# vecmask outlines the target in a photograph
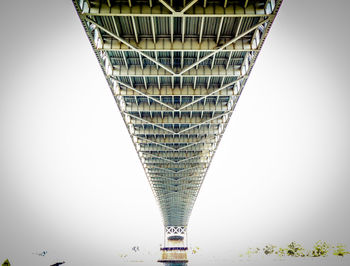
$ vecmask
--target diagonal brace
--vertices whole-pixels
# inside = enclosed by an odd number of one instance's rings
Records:
[[[236,37],[232,39],[225,44],[221,46],[216,50],[207,55],[200,59],[196,62],[186,68],[179,73],[178,75],[182,75],[194,67],[198,65],[202,62],[206,60],[224,49],[228,46],[232,44],[252,31],[253,31],[259,27],[259,26],[264,24],[269,21],[269,19],[265,19],[259,23],[242,33]]]
[[[176,75],[176,73],[167,67],[156,60],[150,56],[144,53],[134,46],[132,45],[122,38],[118,36],[104,27],[100,25],[94,21],[86,17],[85,16],[85,20],[93,24],[100,29],[104,31],[114,38],[123,43],[131,49],[150,60],[151,61],[157,65],[161,67],[173,75]]]

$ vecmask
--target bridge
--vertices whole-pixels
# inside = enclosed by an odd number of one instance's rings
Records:
[[[165,238],[162,261],[187,261],[187,227],[190,215],[209,166],[247,81],[262,46],[281,4],[283,0],[194,0],[190,1],[156,0],[72,0],[128,130],[155,197],[159,204],[163,218]]]

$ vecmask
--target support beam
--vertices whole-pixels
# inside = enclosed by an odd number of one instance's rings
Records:
[[[219,24],[219,26],[217,36],[216,43],[219,43],[221,31],[224,19],[224,17],[221,17]]]
[[[154,43],[153,39],[146,38],[141,39],[138,44],[133,38],[127,40],[129,41],[123,40],[128,43],[126,44],[114,38],[108,38],[104,37],[104,41],[102,47],[96,50],[109,51],[135,51],[135,50],[143,52],[156,52],[154,51],[163,52],[182,52],[180,51],[189,52],[213,52],[217,50],[217,45],[215,40],[211,39],[201,39],[200,44],[198,39],[194,38],[185,38],[183,44],[181,40],[176,40],[170,41],[174,37],[169,38],[162,38],[158,37],[156,43]],[[252,49],[249,39],[240,39],[224,48],[221,52],[238,52],[255,51],[259,51],[259,49]],[[220,40],[227,43],[230,39],[221,37]],[[130,45],[133,47],[132,49]]]
[[[113,76],[118,77],[140,77],[144,76],[149,77],[171,77],[172,75],[163,69],[157,69],[157,67],[148,65],[149,66],[144,67],[140,64],[141,65],[134,65],[128,68],[124,66],[120,66],[113,69]],[[193,78],[198,77],[236,77],[240,76],[239,70],[231,68],[232,69],[228,69],[223,65],[214,65],[215,58],[214,57],[212,63],[210,67],[203,65],[199,66],[198,69],[192,69],[185,73],[182,77],[189,77]],[[184,58],[182,55],[181,60],[181,67],[177,68],[173,68],[173,71],[180,71],[184,66]],[[141,55],[139,59],[140,63],[142,60]]]
[[[213,118],[208,119],[207,117],[203,117],[203,118],[197,116],[191,117],[180,117],[182,118],[176,117],[174,118],[170,116],[165,117],[165,115],[163,118],[159,116],[153,117],[154,118],[146,117],[142,118],[136,115],[134,115],[128,112],[124,112],[124,114],[128,115],[133,118],[136,118],[129,121],[134,125],[142,125],[146,123],[146,124],[155,125],[169,125],[173,124],[182,126],[195,125],[197,126],[211,122],[211,124],[219,124],[223,123],[222,119],[220,119],[221,117],[227,113],[226,111],[225,113],[219,112],[222,113],[218,115]],[[168,131],[177,135],[181,133],[184,130],[180,130],[179,132],[177,132],[168,129]],[[186,130],[190,128],[191,127],[187,128],[186,129]]]
[[[192,102],[185,105],[178,109],[178,110],[182,110],[202,100],[208,97],[209,96],[213,95],[224,89],[234,85],[235,83],[239,82],[244,79],[248,77],[244,76],[232,82],[227,84],[220,88],[210,93],[205,96],[199,98],[193,101]]]
[[[134,115],[123,112],[123,114],[133,118],[139,121],[141,121],[146,124],[148,124],[163,130],[167,132],[174,133],[176,134],[177,133],[173,131],[158,125],[158,124],[150,122],[146,120],[139,117],[135,116]]]
[[[177,151],[177,149],[173,148],[170,146],[165,145],[158,141],[153,141],[146,138],[141,137],[133,135],[135,138],[134,142],[137,143],[150,143],[161,146],[173,151]]]
[[[182,43],[184,43],[186,30],[186,18],[184,17],[182,17]]]
[[[121,81],[115,78],[111,77],[110,78],[112,79],[120,85],[124,87],[134,91],[140,94],[141,95],[151,99],[156,102],[166,107],[171,110],[175,110],[176,109],[171,106],[166,104],[153,97],[151,97],[144,93]]]
[[[239,34],[243,19],[242,17],[241,17],[238,24],[237,28],[235,32],[235,37],[239,35],[237,34]]]
[[[160,3],[162,3],[162,5],[166,7],[172,14],[176,13],[176,11],[164,0],[159,0]]]
[[[185,0],[174,2],[173,0],[117,1],[106,0],[100,1],[73,0],[75,6],[121,113],[154,194],[160,205],[165,226],[181,226],[186,225],[205,175],[243,89],[262,45],[281,4],[282,0],[257,0],[229,1]]]
[[[229,55],[229,56],[226,66],[226,70],[229,68],[232,55],[232,50]]]
[[[191,126],[188,128],[180,131],[176,134],[182,134],[187,131],[197,127],[201,125],[211,123],[212,121],[216,121],[213,123],[217,123],[217,121],[220,121],[220,123],[223,123],[223,121],[217,119],[223,118],[222,117],[231,113],[233,112],[231,111],[229,111],[225,113],[214,117],[212,118],[199,123],[196,123],[196,125]]]
[[[144,69],[142,56],[143,55],[139,54],[140,65],[142,70]]]
[[[154,23],[154,19],[155,18],[151,17],[151,24],[152,28],[153,42],[156,43],[156,32]]]
[[[252,31],[253,31],[259,27],[259,26],[264,24],[269,21],[268,20],[268,19],[265,20],[257,24],[244,32],[231,40],[217,49],[217,50],[210,53],[209,55],[205,56],[195,63],[181,71],[179,74],[180,75],[184,74],[186,72],[197,65],[206,60],[217,53],[223,50],[228,46],[235,42],[246,35]]]
[[[170,30],[171,40],[171,44],[173,44],[174,40],[174,19],[172,16],[170,19]]]
[[[183,14],[189,9],[196,3],[199,1],[197,0],[193,0],[183,8],[181,12]]]
[[[254,5],[250,5],[244,8],[237,5],[229,5],[225,7],[213,4],[207,5],[207,8],[199,5],[189,6],[193,1],[181,11],[177,12],[169,5],[164,0],[160,0],[161,5],[154,5],[150,7],[146,5],[133,5],[132,7],[122,4],[115,5],[110,8],[106,3],[101,3],[100,7],[96,6],[92,7],[89,9],[84,9],[82,14],[90,16],[114,16],[137,17],[184,17],[188,18],[195,17],[221,17],[219,16],[228,17],[265,17],[272,16],[272,13],[266,13],[264,7],[254,7]]]
[[[128,70],[129,68],[126,57],[124,51],[121,51],[125,65],[125,66]]]
[[[136,26],[135,19],[132,15],[131,20],[132,18],[132,23],[135,36],[136,42],[137,44],[139,42],[138,37],[137,29]]]
[[[155,57],[156,61],[160,62],[159,61],[158,56],[158,52],[157,51],[153,52],[155,53]],[[157,71],[159,69],[159,65],[156,65]]]
[[[170,73],[175,75],[175,73],[170,69],[169,69],[165,66],[154,59],[141,51],[137,48],[115,34],[111,32],[94,21],[90,20],[92,19],[85,18],[86,21],[91,23],[95,25],[100,29],[104,31],[116,39],[130,48],[130,49],[135,51],[161,67],[166,70]]]
[[[170,150],[163,148],[165,147],[149,146],[141,146],[140,149],[141,152],[165,152]],[[212,145],[204,145],[200,146],[201,145],[197,146],[191,147],[191,150],[186,150],[186,152],[196,152],[207,151],[205,152],[211,151],[213,150]]]
[[[201,43],[202,41],[203,31],[205,19],[205,17],[202,17],[201,19],[201,23],[199,35],[199,41],[197,42]]]
[[[197,135],[199,137],[207,137],[213,136],[217,134],[220,134],[219,129],[218,127],[211,126],[209,130],[208,125],[203,125],[201,126],[196,128],[188,131],[186,132],[189,136],[193,135]],[[152,136],[156,135],[160,135],[168,137],[174,136],[174,134],[165,132],[162,130],[157,129],[153,129],[147,128],[149,129],[139,128],[135,128],[134,131],[134,135],[139,135],[143,136],[147,135]]]

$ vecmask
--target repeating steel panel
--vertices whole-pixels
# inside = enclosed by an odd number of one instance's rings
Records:
[[[72,0],[120,110],[152,189],[162,211],[164,226],[187,226],[193,206],[211,161],[240,96],[266,36],[281,4],[282,0],[269,0],[195,1],[189,6],[190,1],[149,1],[135,0],[131,1],[103,0],[90,1],[86,0]]]

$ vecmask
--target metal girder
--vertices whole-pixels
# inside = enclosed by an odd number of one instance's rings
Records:
[[[168,86],[163,86],[159,89],[158,87],[150,86],[146,89],[142,86],[137,86],[130,88],[126,86],[126,88],[121,87],[117,94],[121,96],[138,96],[151,97],[158,100],[159,97],[167,96],[180,97],[178,96],[189,97],[204,97],[213,92],[216,91],[216,92],[209,96],[240,96],[232,87],[223,88],[225,85],[220,86],[219,88],[215,88],[211,87],[208,89],[201,87],[195,89],[185,84],[182,89],[178,87],[173,89]],[[165,106],[162,103],[158,103],[158,101],[154,101],[163,106]],[[220,88],[224,89],[217,91],[216,90]],[[124,84],[121,81],[120,84]],[[148,106],[143,106],[146,108]]]
[[[213,118],[207,119],[208,118],[194,117],[186,117],[184,116],[180,118],[181,117],[163,117],[165,118],[160,117],[156,117],[144,119],[128,113],[128,115],[136,119],[131,119],[131,124],[143,124],[143,123],[156,125],[163,124],[183,124],[188,125],[190,124],[198,126],[200,124],[204,123],[219,124],[223,123],[222,116],[225,114],[221,114]],[[175,132],[174,132],[176,134],[180,134]]]
[[[145,161],[146,163],[148,158],[152,158],[154,159],[156,158],[160,160],[171,162],[176,162],[172,160],[167,158],[158,156],[148,153],[144,153],[140,152],[140,156],[145,159]]]
[[[153,38],[153,42],[156,43],[156,32],[154,23],[154,19],[155,18],[151,17],[152,32]]]
[[[216,51],[218,47],[216,41],[212,39],[204,39],[199,43],[197,38],[185,38],[184,43],[180,40],[175,39],[172,41],[167,38],[162,38],[158,37],[155,44],[152,39],[142,38],[138,43],[133,39],[125,39],[125,43],[126,42],[135,48],[137,47],[137,51],[148,52],[152,52],[156,51],[161,52],[167,52],[171,51],[178,52],[184,51],[185,52],[211,52]],[[117,39],[108,38],[104,38],[104,42],[101,48],[97,48],[97,50],[106,51],[136,51],[133,48]],[[222,51],[225,52],[232,52],[259,51],[259,49],[253,49],[251,46],[250,39],[241,39],[225,47]],[[227,42],[231,39],[221,37],[221,42]]]
[[[191,191],[171,191],[165,192],[161,195],[165,197],[167,196],[171,196],[175,194],[177,195],[186,196],[191,196],[196,192],[194,192],[190,190]],[[169,206],[168,207],[169,209]]]
[[[176,211],[176,212],[185,214],[190,211],[191,211],[192,207],[191,205],[187,206],[189,205],[187,204],[191,202],[183,201],[179,201],[175,200],[174,199],[173,204],[169,205],[170,204],[164,205],[162,205],[162,207],[165,211],[170,212]],[[174,191],[169,191],[169,194],[175,194],[178,192]],[[184,205],[183,204],[187,205],[183,208],[178,208]]]
[[[191,210],[191,206],[189,206],[187,205],[191,202],[185,201],[184,202],[176,200],[173,200],[173,204],[170,204],[162,205],[163,209],[168,210],[166,211],[171,211],[175,210],[179,212],[186,213],[186,212]],[[182,194],[177,190],[173,189],[155,188],[155,189],[158,193],[159,194],[168,194],[172,196],[172,195],[177,194]],[[194,188],[191,189],[187,190],[188,191],[187,195],[192,196],[193,196],[195,192],[191,192],[195,190]],[[183,207],[181,209],[181,205],[182,207],[184,203],[185,206]],[[182,190],[185,191],[187,191],[186,190]]]
[[[216,49],[216,50],[203,57],[199,60],[191,65],[182,70],[179,74],[180,75],[182,75],[197,65],[213,56],[217,53],[223,50],[227,47],[231,45],[249,33],[253,31],[262,25],[269,21],[269,19],[266,19],[258,23],[242,33],[232,39]]]
[[[203,124],[213,124],[211,123],[218,124],[222,124],[226,122],[224,116],[230,115],[229,114],[233,111],[229,111],[222,114],[216,116],[210,119],[205,120],[201,122],[199,121],[193,125],[188,128],[181,130],[176,134],[182,134],[182,133],[192,129],[193,128],[197,127]]]
[[[200,137],[204,137],[206,138],[215,136],[218,134],[221,134],[222,130],[222,126],[225,126],[222,124],[215,124],[217,125],[210,124],[206,124],[212,127],[215,127],[219,129],[214,131],[215,132],[219,132],[216,134],[214,133],[204,133],[192,134],[188,134],[188,132],[194,132],[194,130],[195,130],[200,127],[200,126],[196,128],[191,128],[190,130],[186,131],[186,134],[182,133],[181,135],[189,137],[193,136]],[[177,134],[160,134],[156,136],[159,136],[172,137]],[[137,136],[147,138],[155,135],[146,135],[135,134],[135,136]]]
[[[205,173],[206,169],[203,169],[203,167],[194,167],[193,169],[191,168],[187,168],[187,172],[185,173],[178,171],[172,170],[168,168],[162,168],[158,167],[158,168],[153,166],[146,169],[150,176],[154,175],[158,175],[157,176],[166,174],[171,175],[172,178],[177,179],[182,178],[182,177],[187,175],[192,176],[192,175],[200,177],[201,176]]]
[[[190,198],[196,192],[194,192],[190,190],[188,191],[165,191],[160,194],[160,198],[163,199],[171,199],[178,202],[181,202],[180,197],[186,202],[186,199]],[[168,209],[171,206],[167,206]]]
[[[149,156],[159,158],[167,158],[167,159],[171,158],[176,160],[180,158],[180,160],[190,158],[194,158],[202,156],[205,158],[209,156],[209,154],[207,151],[199,152],[201,151],[193,152],[184,151],[172,152],[169,151],[165,152],[156,152],[152,153],[142,152],[142,156],[145,157]]]
[[[166,173],[158,174],[154,173],[156,174],[149,174],[150,178],[153,179],[158,179],[156,180],[163,179],[179,181],[188,180],[196,181],[200,181],[202,177],[202,174],[194,173],[193,173],[190,175],[185,175],[175,176],[174,174]]]
[[[146,94],[142,92],[123,82],[113,77],[109,77],[111,78],[120,85],[124,86],[124,87],[129,89],[143,96],[151,99],[161,105],[162,105],[171,110],[175,110],[176,109],[171,106],[166,104],[153,97],[149,96]]]
[[[208,94],[194,100],[190,103],[184,105],[179,108],[176,108],[172,106],[166,104],[153,97],[151,97],[145,94],[142,94],[144,96],[150,98],[156,102],[164,106],[173,111],[180,111],[187,108],[192,105],[203,100],[204,99],[217,93],[237,83],[246,78],[246,76],[244,76],[240,78],[219,88],[214,90]],[[131,89],[135,91],[135,89],[128,85],[117,80],[116,81],[127,88]],[[138,92],[141,94],[141,92],[140,91],[136,91]]]
[[[170,200],[174,200],[172,201],[180,203],[182,202],[186,203],[188,202],[192,202],[191,199],[193,195],[196,192],[190,191],[170,191],[166,192],[159,194],[159,199]]]
[[[224,112],[228,110],[228,108],[226,104],[218,104],[218,105],[211,103],[207,103],[206,105],[200,104],[195,104],[191,106],[186,109],[183,109],[182,112]],[[125,112],[129,113],[130,112],[164,112],[164,108],[160,105],[158,105],[154,104],[150,105],[146,103],[141,103],[143,104],[130,104],[126,105],[125,110]],[[171,111],[174,113],[173,116],[179,112],[177,111]],[[167,113],[170,110],[166,110]]]
[[[197,189],[200,184],[201,184],[200,182],[192,183],[178,183],[154,182],[153,187],[155,188],[173,191],[176,190],[186,190]]]
[[[135,46],[129,43],[125,40],[107,29],[91,19],[85,18],[86,21],[91,23],[93,24],[100,29],[104,31],[114,38],[128,47],[132,50],[140,54],[148,59],[154,63],[158,65],[172,74],[176,74],[173,71],[162,64],[160,63],[156,60],[143,52]],[[136,39],[136,43],[138,43],[138,39]]]
[[[202,17],[201,19],[201,23],[199,37],[199,41],[198,41],[200,45],[202,43],[203,29],[204,27],[205,17]],[[209,43],[209,40],[208,41]]]
[[[173,45],[174,37],[174,19],[172,16],[170,19],[170,28],[171,42]]]
[[[113,69],[113,76],[126,77],[138,77],[142,76],[147,77],[170,77],[173,75],[167,71],[163,69],[159,69],[155,66],[149,65],[145,67],[137,65],[130,66],[129,68],[120,65]],[[224,65],[220,66],[217,66],[209,68],[206,66],[201,65],[196,69],[191,69],[182,76],[185,77],[237,77],[241,75],[240,70],[231,68],[232,69],[226,69]],[[173,68],[173,72],[180,72],[182,68]]]
[[[167,183],[167,181],[163,180],[152,180],[153,184],[153,187],[157,190],[158,194],[161,194],[160,191],[166,191],[172,192],[177,189],[188,188],[188,190],[195,190],[197,186],[201,184],[201,182],[186,182],[186,183],[182,181],[182,183],[176,183],[178,182],[171,183]],[[177,204],[185,204],[189,202],[185,197],[185,200],[183,201],[177,201]],[[161,182],[164,181],[166,182]]]
[[[173,175],[183,175],[183,171],[181,172],[177,172],[167,168],[161,168],[153,167],[146,170],[151,174],[149,175],[156,174],[160,174],[169,173]],[[203,175],[205,172],[205,170],[197,170],[200,168],[192,169],[189,168],[185,170],[190,174]]]
[[[149,155],[150,156],[142,157],[145,159],[145,163],[148,167],[148,164],[152,164],[152,163],[160,165],[160,164],[164,164],[164,162],[172,163],[175,166],[173,167],[178,167],[178,164],[179,166],[181,162],[182,167],[184,165],[183,162],[190,163],[188,164],[203,163],[208,163],[209,156],[208,158],[200,158],[200,156],[193,157],[189,158],[181,159],[183,160],[175,161],[170,159],[159,157],[157,157]]]
[[[130,0],[118,2],[106,0],[98,0],[89,2],[85,0],[73,0],[93,48],[109,84],[133,141],[149,182],[162,210],[164,225],[187,225],[190,213],[207,170],[248,77],[281,2],[280,0],[233,1],[186,1],[182,4],[167,0],[151,1]],[[162,22],[162,27],[157,26]]]
[[[172,160],[165,158],[151,155],[147,154],[147,156],[143,156],[144,159],[145,157],[145,162],[146,164],[151,163],[164,163],[165,161],[169,163],[169,162],[177,165],[184,162],[189,163],[207,163],[208,161],[208,157],[203,157],[203,158],[199,155],[191,157],[180,159],[182,160]]]
[[[177,164],[190,161],[191,162],[196,162],[207,163],[209,159],[209,157],[200,158],[200,155],[195,156],[186,158],[181,157],[181,159],[177,159],[179,158],[175,156],[176,160],[172,159],[164,158],[147,154],[147,156],[144,156],[145,160],[146,163],[155,162],[166,162],[171,163],[176,165]],[[199,157],[199,161],[198,159]]]
[[[194,129],[188,130],[186,133],[191,136],[191,135],[195,135],[202,136],[202,135],[209,136],[219,134],[219,130],[217,125],[217,127],[214,127],[212,124],[210,129],[208,128],[199,127]],[[157,135],[168,136],[172,136],[175,134],[170,134],[166,132],[162,131],[164,130],[153,129],[135,128],[134,131],[134,135]]]
[[[164,184],[156,184],[155,183],[154,188],[158,188],[166,190],[174,191],[179,190],[184,190],[197,189],[199,184],[187,184],[177,185],[166,183]]]
[[[183,143],[187,144],[200,141],[204,139],[202,138],[194,137],[190,137],[178,135],[170,137],[150,137],[146,139],[154,142],[165,143]],[[203,138],[206,140],[207,140],[207,138]]]
[[[167,2],[163,0],[159,0],[160,3],[162,3],[162,5],[166,7],[171,13],[172,14],[176,13],[176,12],[172,7],[172,6],[167,3]]]
[[[137,44],[138,42],[139,38],[138,40],[138,36],[135,20],[136,19],[132,16],[131,18],[134,32],[136,41]]]
[[[148,169],[156,168],[159,169],[159,168],[166,169],[170,169],[172,168],[181,169],[174,172],[180,172],[184,170],[188,170],[201,167],[206,167],[208,163],[207,162],[193,163],[185,163],[177,164],[162,162],[156,163],[152,163],[148,162],[150,163],[146,163]]]
[[[214,90],[206,95],[192,101],[192,102],[185,105],[178,109],[178,110],[182,110],[185,109],[194,104],[201,101],[202,100],[223,90],[247,78],[246,76],[243,76],[230,83],[226,84],[223,86],[219,88]]]
[[[110,7],[106,3],[102,3],[98,6],[89,8],[84,8],[82,14],[90,16],[114,16],[137,17],[210,17],[216,17],[220,16],[227,17],[264,17],[269,16],[268,10],[260,7],[255,7],[254,5],[250,5],[244,8],[238,5],[229,5],[225,7],[218,5],[209,5],[205,8],[199,5],[195,5],[194,7],[189,7],[186,13],[177,12],[168,5],[165,8],[160,5],[154,5],[151,7],[144,5],[134,5],[131,7],[127,5],[120,4]],[[165,2],[162,0],[159,2],[163,1],[163,6]]]
[[[186,182],[196,183],[200,183],[202,181],[198,178],[199,179],[194,179],[184,178],[176,180],[172,179],[171,180],[168,178],[163,178],[163,177],[158,179],[156,178],[152,178],[152,185],[154,181],[154,184],[158,184],[162,182],[171,182],[171,184],[176,184],[177,181],[179,185],[180,184]],[[184,199],[187,200],[188,202],[188,199]]]
[[[145,138],[138,136],[133,136],[137,139],[133,141],[135,142],[133,143],[144,144],[153,144],[161,146],[173,151],[177,151],[177,149],[172,147],[168,145],[166,145],[159,141],[153,141],[147,138]]]
[[[205,143],[209,144],[214,143],[215,139],[205,138],[201,140],[194,140],[194,138],[187,140],[187,138],[185,138],[175,139],[170,137],[162,138],[145,138],[138,136],[137,135],[137,140],[134,142],[141,144],[149,144],[147,143],[157,144],[175,151],[181,150],[187,147],[194,145],[194,144]],[[171,144],[172,145],[184,145],[182,144],[186,144],[185,146],[181,146],[181,148],[172,148]]]
[[[169,151],[169,149],[163,147],[159,147],[155,145],[153,146],[140,146],[140,149],[138,149],[142,152],[152,152],[165,151]],[[186,152],[195,152],[207,150],[213,150],[211,145],[199,145],[191,147],[191,150],[186,150]]]
[[[199,180],[192,180],[188,179],[182,180],[178,180],[160,179],[154,179],[153,182],[153,184],[158,184],[156,185],[164,184],[168,184],[174,186],[187,185],[197,185],[201,183]]]
[[[216,41],[216,43],[219,43],[221,31],[224,19],[224,17],[221,17],[218,30]]]
[[[127,114],[123,113],[125,117],[126,114],[129,118],[130,117],[134,119],[125,119],[127,120],[126,123],[129,124],[134,125],[138,124],[142,125],[144,124],[151,125],[158,128],[163,130],[167,132],[174,133],[173,131],[166,128],[155,123],[153,123],[147,120],[141,118],[137,116],[135,116],[131,114]]]

